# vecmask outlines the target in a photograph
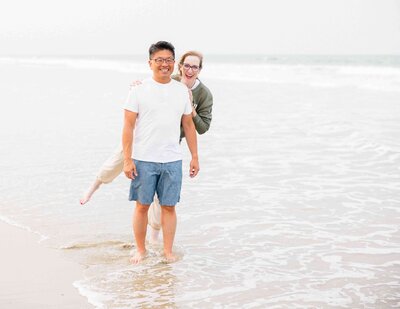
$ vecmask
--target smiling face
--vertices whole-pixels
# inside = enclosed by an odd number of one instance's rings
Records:
[[[152,54],[151,58],[149,61],[149,65],[153,73],[153,79],[160,83],[168,83],[171,79],[170,77],[173,71],[174,67],[174,61],[174,57],[172,52],[168,50],[161,50]]]
[[[194,86],[193,85],[201,70],[200,65],[200,58],[196,56],[192,55],[189,55],[184,58],[183,63],[179,65],[179,69],[181,72],[181,82],[185,83],[188,87]]]

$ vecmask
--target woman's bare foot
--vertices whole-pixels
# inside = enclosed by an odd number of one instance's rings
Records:
[[[146,255],[146,251],[142,252],[136,251],[133,256],[130,260],[131,263],[135,265],[140,264],[145,257]]]
[[[90,200],[91,196],[92,195],[86,194],[80,199],[80,204],[83,205],[85,204]]]
[[[96,180],[87,191],[84,196],[80,199],[80,204],[83,205],[87,203],[90,199],[96,190],[99,188],[102,183],[100,180],[96,179]]]

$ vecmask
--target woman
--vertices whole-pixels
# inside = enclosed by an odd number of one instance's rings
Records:
[[[185,84],[188,88],[191,95],[193,106],[192,111],[192,115],[196,130],[199,134],[203,134],[209,130],[212,118],[212,112],[213,98],[210,91],[198,78],[202,68],[203,61],[203,57],[201,53],[194,51],[187,51],[180,59],[178,65],[178,70],[179,74],[171,76],[172,78]],[[112,182],[123,170],[123,155],[121,147],[104,163],[98,173],[97,178],[80,201],[81,205],[87,203],[96,190],[103,184]],[[160,207],[156,196],[155,200],[150,207],[149,212],[149,224],[152,228],[151,241],[156,241],[161,228],[160,211]],[[180,140],[185,136],[181,127],[181,133]]]

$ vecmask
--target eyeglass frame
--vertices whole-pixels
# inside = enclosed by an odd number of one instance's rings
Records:
[[[157,58],[153,58],[149,59],[152,60],[157,64],[159,65],[164,63],[168,64],[172,64],[175,63],[175,59],[173,58],[165,58],[159,57]]]
[[[186,63],[184,63],[183,62],[182,67],[187,70],[192,69],[193,72],[196,72],[200,70],[201,68],[200,66],[194,65],[192,66]]]

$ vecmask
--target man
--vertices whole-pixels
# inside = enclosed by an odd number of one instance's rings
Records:
[[[190,164],[189,177],[195,177],[199,170],[196,133],[192,117],[192,108],[187,87],[180,83],[171,79],[171,75],[174,69],[175,53],[173,45],[162,40],[150,46],[149,51],[149,65],[153,73],[152,78],[146,79],[130,93],[125,106],[125,114],[122,140],[124,159],[124,174],[132,180],[128,199],[137,201],[133,218],[133,229],[136,242],[137,250],[132,259],[133,264],[139,264],[146,255],[145,240],[148,220],[147,212],[156,192],[161,206],[161,221],[164,245],[164,253],[167,261],[172,262],[177,259],[172,250],[176,227],[176,217],[175,206],[179,200],[182,180],[182,156],[179,143],[180,123],[183,128],[192,158]]]

